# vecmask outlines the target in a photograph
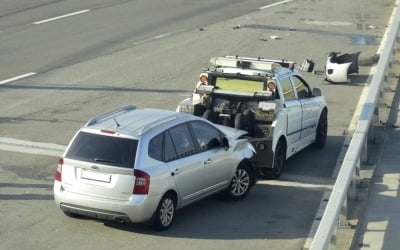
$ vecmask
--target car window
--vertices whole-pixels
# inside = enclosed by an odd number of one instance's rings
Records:
[[[186,124],[182,124],[177,126],[170,129],[169,128],[169,133],[171,137],[173,144],[175,147],[176,153],[178,158],[184,157],[192,154],[195,153],[195,146],[192,137],[188,128]]]
[[[255,92],[264,91],[265,89],[265,83],[262,81],[244,79],[232,78],[217,77],[216,79],[215,77],[215,86],[220,89],[227,90],[241,91],[248,92]]]
[[[289,77],[287,77],[280,80],[280,84],[282,89],[284,100],[287,101],[293,100],[297,97],[295,97],[295,93],[291,82]]]
[[[296,90],[298,98],[301,99],[307,98],[311,96],[309,87],[305,81],[296,76],[292,76],[291,79]]]
[[[173,143],[169,133],[167,132],[165,132],[164,135],[165,135],[164,148],[164,159],[166,162],[171,161],[177,159],[177,155],[174,144]]]
[[[95,163],[104,164],[117,167],[132,168],[134,167],[134,163],[138,142],[137,140],[102,135],[83,132],[80,131],[69,148],[66,154],[67,158]]]
[[[159,134],[159,135],[150,140],[148,151],[149,156],[157,160],[162,161],[163,159],[163,134]]]
[[[191,122],[190,125],[194,134],[195,138],[199,146],[201,151],[205,151],[216,148],[221,147],[222,143],[222,137],[220,132],[215,128],[209,124],[201,121],[194,121],[196,122]]]

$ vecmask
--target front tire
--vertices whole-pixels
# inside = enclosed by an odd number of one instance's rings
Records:
[[[234,175],[228,188],[224,191],[224,195],[227,199],[232,200],[239,200],[244,198],[249,192],[255,180],[254,174],[249,165],[245,163],[241,163],[236,170]]]
[[[170,194],[168,193],[164,195],[159,204],[153,218],[153,228],[156,230],[160,231],[164,231],[170,228],[173,222],[175,215],[176,207],[176,203],[174,197]]]
[[[319,120],[316,131],[316,139],[314,143],[313,142],[313,147],[319,149],[323,148],[325,146],[327,139],[328,120],[327,119],[327,111],[325,110],[323,110],[319,119]]]

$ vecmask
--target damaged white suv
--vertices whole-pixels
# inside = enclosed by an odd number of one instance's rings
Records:
[[[220,193],[227,199],[238,200],[246,196],[255,182],[255,176],[250,160],[255,150],[248,141],[240,136],[247,132],[221,126],[217,126],[204,119],[186,114],[170,111],[151,109],[139,109],[133,106],[127,106],[93,118],[76,133],[59,162],[54,183],[54,196],[56,204],[68,215],[82,215],[121,222],[151,222],[155,229],[166,230],[171,226],[177,209],[215,193]]]
[[[184,99],[179,105],[177,111],[188,113],[203,117],[215,123],[224,125],[248,131],[247,137],[256,149],[256,154],[251,161],[261,177],[278,178],[282,173],[284,161],[302,149],[312,144],[317,148],[322,148],[326,144],[328,123],[327,117],[328,111],[327,105],[320,89],[311,87],[295,69],[293,62],[256,58],[251,58],[231,56],[212,58],[210,62],[214,66],[206,70],[200,75],[200,79],[191,98]]]

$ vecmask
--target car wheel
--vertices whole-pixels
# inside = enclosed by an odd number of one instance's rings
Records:
[[[252,185],[254,182],[254,176],[253,172],[248,164],[242,163],[237,168],[229,186],[224,192],[226,198],[230,200],[239,200],[243,198],[247,195],[250,190]]]
[[[327,137],[328,122],[327,117],[327,111],[325,110],[323,110],[319,119],[318,125],[316,131],[316,139],[314,143],[313,142],[313,147],[316,148],[320,149],[324,147],[326,143]]]
[[[273,168],[259,168],[258,172],[261,177],[271,179],[278,179],[282,174],[284,166],[286,152],[286,148],[285,144],[283,140],[279,140],[275,150],[273,162]]]
[[[174,219],[176,206],[174,198],[171,194],[167,193],[163,197],[160,202],[154,215],[153,222],[153,228],[157,230],[162,231],[166,230],[170,228],[172,224]]]
[[[211,121],[211,122],[215,123],[216,119],[216,116],[214,111],[210,110],[206,110],[203,114],[202,117],[206,119],[207,120]]]

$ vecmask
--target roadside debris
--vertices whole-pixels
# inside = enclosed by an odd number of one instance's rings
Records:
[[[276,35],[274,35],[270,36],[271,39],[276,40],[281,40],[282,38],[281,37]]]
[[[326,80],[333,83],[344,83],[348,82],[348,74],[356,73],[358,74],[359,65],[358,64],[358,59],[361,52],[350,54],[345,54],[338,56],[341,52],[331,52],[328,57],[325,68]]]
[[[379,59],[379,54],[374,54],[376,55],[373,55],[365,57],[360,57],[358,61],[359,66],[369,66],[377,63]]]
[[[315,64],[313,60],[307,59],[305,59],[299,68],[299,70],[301,70],[307,72],[313,72]]]
[[[239,24],[235,26],[234,25],[233,29],[240,29],[241,26]]]

